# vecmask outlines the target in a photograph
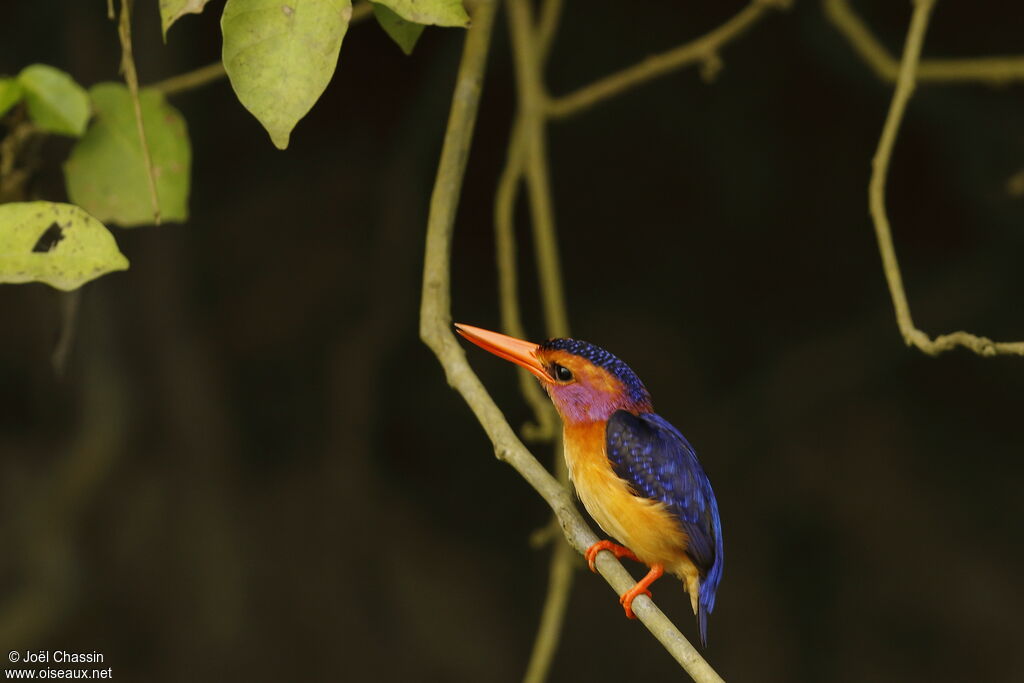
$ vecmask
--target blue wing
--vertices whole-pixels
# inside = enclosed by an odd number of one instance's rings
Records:
[[[607,453],[616,474],[628,483],[637,495],[663,502],[677,519],[689,538],[688,553],[702,574],[699,602],[702,639],[706,638],[706,620],[714,605],[715,594],[721,578],[724,558],[721,525],[716,501],[711,485],[698,460],[693,448],[676,428],[663,418],[653,413],[637,415],[621,410],[614,413],[608,421],[606,436]]]

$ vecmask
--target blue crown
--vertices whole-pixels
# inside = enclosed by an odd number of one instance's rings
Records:
[[[606,350],[593,344],[584,341],[568,338],[553,338],[540,344],[540,350],[562,350],[585,359],[597,366],[606,370],[622,382],[631,401],[638,403],[650,403],[649,393],[639,378],[625,362]]]

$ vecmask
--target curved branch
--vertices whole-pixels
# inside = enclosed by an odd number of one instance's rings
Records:
[[[547,679],[560,639],[577,566],[577,555],[565,540],[557,536],[558,522],[557,517],[545,528],[552,531],[551,538],[554,542],[549,567],[547,591],[539,625],[534,641],[530,658],[524,678],[524,683],[542,683]],[[555,460],[563,463],[560,479],[566,484],[568,477],[562,454],[563,442],[560,434],[554,441]]]
[[[514,209],[520,182],[524,176],[527,152],[526,117],[521,109],[517,116],[509,142],[507,157],[496,191],[495,206],[496,254],[503,329],[507,334],[521,338],[528,338],[520,315],[514,235]],[[541,272],[541,289],[550,324],[547,333],[554,336],[568,334],[568,324],[554,228],[545,159],[542,155],[542,184],[531,186],[531,204],[538,212],[548,208],[541,221],[536,222],[538,261],[547,265]],[[558,422],[548,399],[529,373],[521,370],[518,374],[521,391],[534,413],[535,423],[524,425],[524,436],[531,441],[551,440],[556,435]],[[536,31],[528,31],[536,45],[532,62],[538,72],[543,69],[561,14],[563,0],[547,0],[542,7],[542,15]],[[536,202],[534,187],[548,192],[546,201]],[[535,88],[542,92],[538,74]],[[536,177],[536,170],[532,164],[532,177]]]
[[[939,336],[934,340],[914,325],[901,276],[885,206],[886,178],[897,133],[915,84],[915,74],[928,22],[935,0],[915,0],[915,7],[907,37],[894,94],[873,161],[872,175],[869,184],[869,205],[884,270],[894,307],[898,326],[906,344],[915,346],[929,355],[937,355],[960,345],[984,356],[1007,354],[1024,355],[1024,342],[997,342],[962,331]]]
[[[1024,80],[1024,56],[1002,56],[996,57],[953,59],[926,59],[919,62],[916,74],[917,81],[944,82],[982,82],[991,85],[1002,85],[1017,80]],[[901,65],[876,38],[866,24],[850,7],[848,0],[823,0],[823,8],[827,17],[845,37],[853,48],[882,81],[896,82]]]
[[[553,118],[565,118],[620,94],[631,88],[691,64],[702,63],[709,67],[709,73],[714,73],[718,66],[718,52],[728,43],[741,35],[759,21],[770,8],[786,8],[789,3],[784,0],[753,0],[749,5],[719,27],[699,38],[661,54],[650,56],[637,64],[598,80],[569,94],[549,100],[547,110],[549,116]]]
[[[499,179],[495,200],[495,218],[496,258],[502,326],[505,333],[520,338],[528,338],[522,322],[518,297],[518,284],[514,235],[514,207],[520,180],[523,174],[523,139],[521,122],[517,119],[510,139],[506,164]],[[534,413],[534,422],[523,426],[524,437],[531,441],[547,441],[553,439],[557,432],[557,420],[549,400],[531,374],[524,370],[517,370],[517,376],[523,397]]]
[[[568,320],[558,252],[544,140],[546,122],[542,71],[553,40],[563,5],[562,0],[548,0],[542,5],[540,23],[534,27],[529,4],[515,0],[508,7],[510,32],[515,54],[520,106],[509,142],[508,158],[499,183],[495,202],[498,261],[503,324],[508,334],[526,339],[520,317],[517,292],[514,235],[514,206],[521,179],[527,177],[540,285],[549,336],[568,336]],[[550,558],[547,591],[524,680],[528,683],[541,683],[546,680],[560,640],[576,570],[576,553],[557,534],[558,520],[554,517],[545,528],[554,532],[548,538],[554,541]],[[549,400],[532,376],[521,369],[517,374],[524,397],[534,410],[537,424],[524,427],[524,437],[553,441],[554,466],[559,482],[569,488],[568,469],[563,456],[558,419]]]
[[[496,9],[495,0],[480,0],[476,5],[460,65],[428,217],[420,327],[420,337],[435,354],[445,371],[447,381],[466,401],[491,440],[497,458],[513,466],[545,500],[556,514],[570,544],[581,553],[598,539],[575,509],[571,496],[535,459],[516,436],[499,409],[467,362],[464,352],[451,331],[450,255],[452,230],[478,107],[485,63]],[[640,620],[697,682],[722,680],[648,597],[640,595],[633,604]],[[597,557],[597,569],[620,595],[636,582],[616,559],[606,552]]]
[[[541,69],[546,62],[560,21],[563,8],[563,0],[546,0],[541,7],[541,14],[538,24],[536,34],[537,54],[536,59]]]
[[[565,337],[570,334],[556,238],[546,155],[545,114],[545,97],[540,75],[540,64],[529,0],[510,0],[507,4],[510,30],[515,60],[517,87],[520,99],[519,118],[523,136],[525,172],[529,193],[532,220],[547,332],[552,336]]]

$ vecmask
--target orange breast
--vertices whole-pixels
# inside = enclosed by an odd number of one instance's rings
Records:
[[[692,563],[685,554],[688,543],[688,537],[663,503],[635,495],[626,481],[616,475],[606,454],[604,422],[566,425],[564,433],[565,455],[570,475],[580,499],[589,513],[605,532],[632,550],[641,561],[649,565],[660,563],[670,572],[680,576],[693,573]]]

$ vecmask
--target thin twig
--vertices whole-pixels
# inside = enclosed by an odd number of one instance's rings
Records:
[[[999,56],[995,57],[952,59],[927,59],[919,61],[916,73],[916,81],[943,82],[981,82],[993,85],[1002,85],[1013,81],[1024,80],[1024,56]],[[823,8],[827,17],[845,37],[864,62],[873,70],[878,78],[889,83],[896,81],[901,65],[877,39],[866,24],[853,10],[847,0],[823,0]]]
[[[524,171],[525,143],[523,114],[518,112],[509,141],[507,159],[498,183],[495,202],[496,260],[499,276],[499,293],[503,329],[507,334],[521,338],[528,337],[521,319],[518,295],[518,285],[514,231],[514,207]],[[533,411],[535,422],[523,426],[524,437],[531,441],[544,441],[553,439],[557,431],[558,421],[550,402],[532,375],[521,369],[517,374],[524,398]],[[542,7],[542,16],[537,31],[537,69],[542,69],[556,30],[563,4],[562,0],[547,0]],[[562,307],[558,317],[566,319],[564,300],[546,290],[542,279],[541,288],[547,293],[546,306]],[[544,256],[546,261],[553,261],[557,270],[558,262],[556,254]],[[547,334],[554,337],[558,330],[548,329]],[[553,241],[547,240],[538,249],[543,249]],[[556,463],[562,457],[556,453]],[[553,230],[553,221],[547,225]],[[555,280],[560,283],[560,274]]]
[[[162,80],[148,87],[162,92],[166,95],[175,94],[200,87],[224,78],[226,73],[222,62],[218,61],[200,68]],[[349,21],[350,26],[369,18],[373,13],[373,5],[369,2],[363,2],[353,7],[352,15]]]
[[[741,35],[765,15],[769,9],[789,6],[787,2],[776,0],[753,0],[749,5],[719,27],[699,38],[664,53],[648,57],[637,64],[600,79],[567,95],[553,98],[548,102],[548,114],[553,118],[564,118],[580,112],[598,103],[616,96],[631,88],[694,63],[703,63],[717,66],[719,62],[718,52],[729,42]],[[707,72],[714,73],[715,67]]]
[[[913,345],[929,355],[935,355],[962,346],[984,356],[1003,354],[1024,355],[1024,342],[997,342],[962,331],[939,336],[934,340],[914,325],[901,276],[885,206],[886,178],[896,137],[915,83],[915,74],[928,22],[935,0],[915,0],[915,7],[909,28],[893,97],[873,161],[869,190],[869,205],[884,270],[894,307],[899,329],[907,345]]]
[[[529,545],[535,549],[540,549],[552,542],[556,538],[560,536],[561,526],[556,516],[552,516],[548,523],[543,526],[536,529],[531,533],[528,539]]]
[[[122,56],[121,65],[125,80],[131,96],[143,159],[145,167],[153,212],[154,222],[157,226],[161,224],[161,212],[156,183],[156,176],[145,131],[140,100],[137,74],[132,51],[130,17],[130,8],[132,0],[121,0],[120,13],[118,25],[118,33],[122,49]]]
[[[505,333],[520,338],[528,338],[520,314],[514,231],[514,205],[523,170],[523,139],[521,122],[517,120],[510,138],[507,161],[498,182],[495,200],[495,216],[496,258],[502,326]],[[534,414],[534,421],[523,426],[524,437],[529,441],[551,441],[555,435],[558,425],[557,417],[548,398],[530,373],[521,369],[517,373],[521,392]]]
[[[480,0],[474,5],[473,20],[462,56],[429,212],[424,263],[423,293],[421,303],[420,337],[437,357],[445,372],[448,383],[464,398],[491,440],[498,459],[511,465],[545,500],[557,515],[568,541],[580,554],[598,540],[574,507],[572,497],[535,459],[516,436],[499,409],[467,362],[464,351],[451,332],[450,254],[452,230],[478,107],[483,75],[496,9],[496,0]],[[640,596],[633,603],[634,613],[696,681],[701,682],[722,680],[671,622],[647,596]],[[610,553],[600,553],[597,559],[597,569],[620,595],[636,582]]]
[[[541,7],[541,13],[536,32],[536,60],[542,72],[548,57],[560,20],[564,4],[563,0],[546,0]]]
[[[534,642],[523,683],[542,683],[547,680],[551,665],[558,647],[578,562],[578,556],[565,540],[559,536],[554,536],[552,556],[549,567],[548,587],[539,627]],[[555,455],[558,460],[564,460],[561,456],[562,438],[555,439]]]
[[[525,172],[528,187],[543,305],[548,334],[555,337],[569,337],[569,326],[559,259],[546,157],[545,110],[545,98],[533,29],[529,0],[509,0],[507,4],[510,30],[515,58],[517,83],[520,100],[520,114],[524,138]]]
[[[543,308],[545,312],[548,336],[568,336],[569,330],[550,189],[545,137],[546,130],[545,99],[542,71],[552,43],[562,7],[562,0],[549,0],[543,5],[541,23],[534,27],[528,0],[511,0],[507,6],[510,18],[509,25],[515,56],[520,105],[509,144],[509,156],[496,204],[506,224],[498,229],[506,235],[498,248],[506,253],[502,266],[515,269],[512,233],[514,199],[521,177],[526,174]],[[540,683],[546,679],[560,640],[575,573],[576,555],[562,538],[555,536],[550,560],[548,588],[524,680],[528,683]],[[528,400],[542,403],[536,409],[539,425],[553,433],[557,433],[557,420],[552,407],[532,377],[520,370],[520,380]],[[570,486],[568,471],[562,451],[561,439],[556,439],[554,451],[554,468],[559,481],[566,487]],[[504,306],[510,304],[518,316],[517,291],[507,286],[502,289]]]
[[[220,79],[226,76],[226,72],[223,63],[219,61],[194,70],[174,76],[149,86],[150,88],[160,91],[166,95],[170,95],[197,88]]]

